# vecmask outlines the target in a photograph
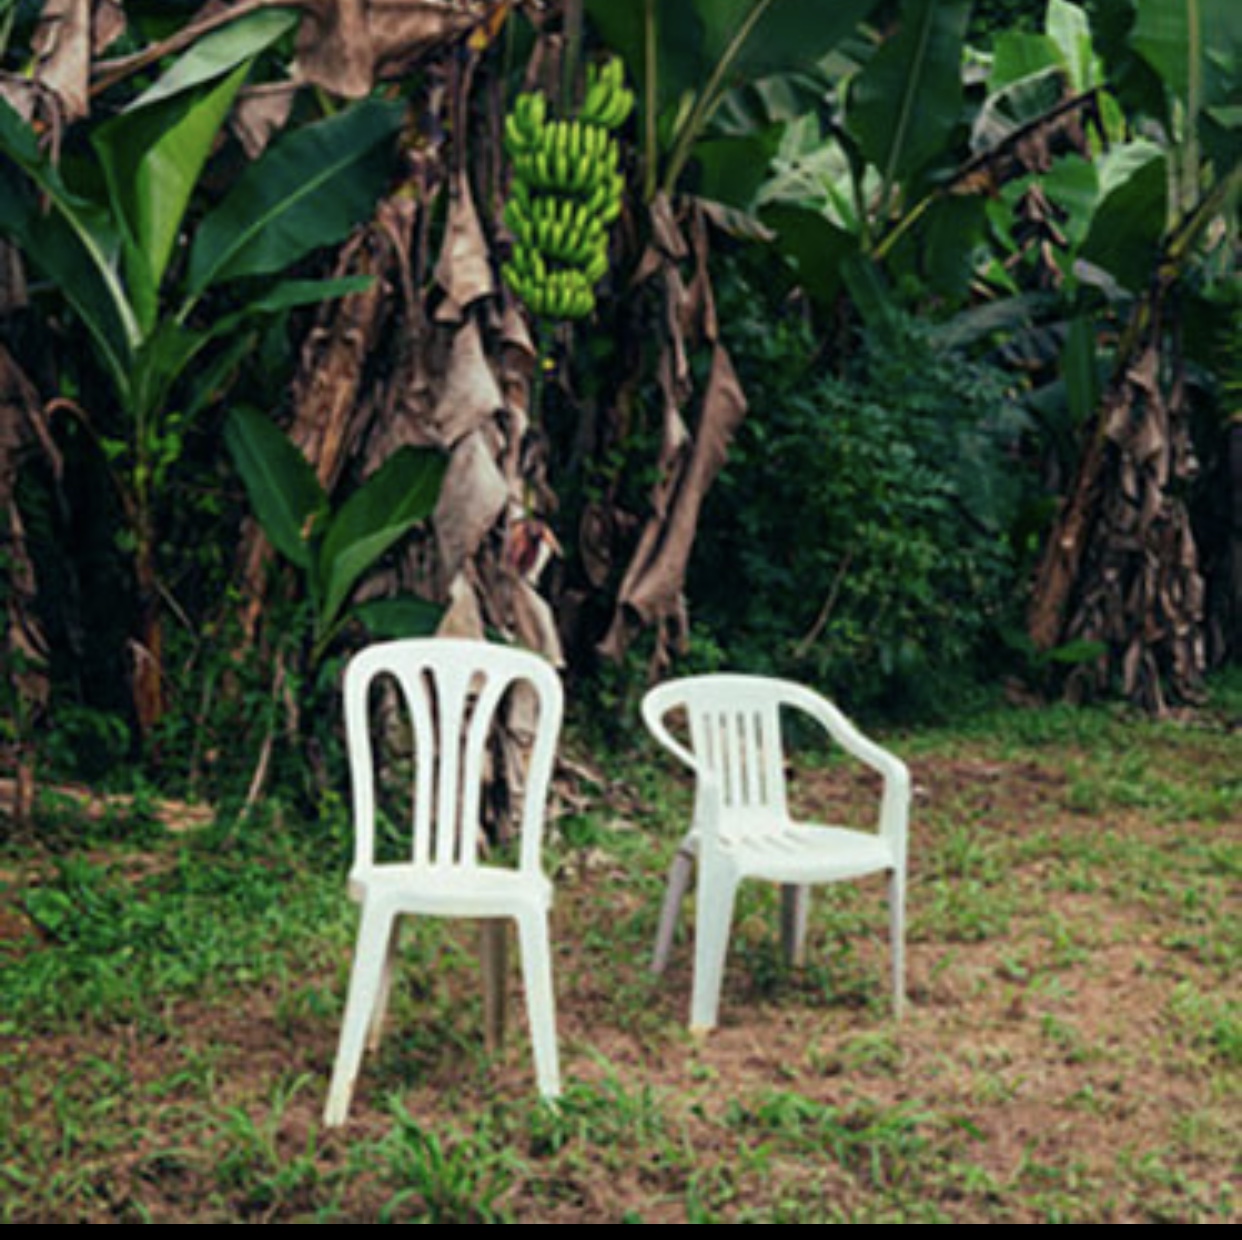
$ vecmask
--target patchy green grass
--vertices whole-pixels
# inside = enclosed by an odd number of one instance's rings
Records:
[[[1212,709],[1182,721],[1155,723],[1109,709],[1000,709],[961,727],[886,736],[916,773],[910,904],[910,1010],[900,1023],[890,1015],[882,884],[832,887],[814,901],[810,963],[792,972],[777,952],[773,893],[744,888],[717,1032],[702,1040],[686,1032],[690,955],[684,938],[665,978],[646,972],[665,865],[689,804],[683,778],[648,750],[595,756],[582,747],[550,852],[559,880],[554,924],[565,1096],[557,1108],[536,1102],[515,974],[509,1040],[494,1054],[484,1048],[475,939],[469,926],[411,924],[387,1041],[365,1062],[349,1125],[329,1132],[319,1124],[349,967],[355,912],[343,894],[348,825],[336,810],[311,828],[270,809],[265,820],[168,833],[138,807],[122,819],[86,824],[72,806],[48,806],[36,840],[10,840],[0,853],[0,1223],[489,1223],[1222,1224],[1239,1222],[1237,1134],[1242,1123],[1239,886],[1242,827],[1242,695],[1227,685]],[[842,813],[864,806],[871,786],[847,764],[801,753],[796,762],[801,800]]]

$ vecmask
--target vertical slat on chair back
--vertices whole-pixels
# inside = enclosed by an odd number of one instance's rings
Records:
[[[499,723],[499,713],[515,682],[527,680],[540,693],[540,727],[531,752],[525,796],[540,799],[540,813],[526,813],[523,825],[523,863],[538,855],[524,837],[530,828],[539,828],[560,717],[559,689],[550,668],[530,668],[521,652],[496,650],[481,643],[434,640],[386,643],[361,652],[349,666],[346,682],[346,713],[354,787],[355,823],[358,834],[356,868],[374,864],[375,761],[372,748],[369,697],[373,683],[388,676],[400,691],[410,727],[413,767],[411,862],[426,867],[469,867],[478,863],[482,844],[482,794],[489,775],[489,739]]]
[[[712,677],[699,683],[685,701],[690,721],[692,744],[697,764],[714,779],[720,799],[720,808],[727,819],[759,822],[785,813],[786,797],[778,701],[749,678]]]

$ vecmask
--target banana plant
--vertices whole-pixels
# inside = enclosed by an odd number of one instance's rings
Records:
[[[225,425],[226,442],[257,519],[275,550],[301,573],[312,614],[310,665],[316,667],[352,616],[358,618],[377,635],[432,633],[441,617],[441,609],[415,596],[397,596],[349,607],[351,597],[366,572],[435,509],[446,465],[445,455],[431,449],[401,448],[339,504],[334,504],[303,454],[270,418],[249,406],[240,405],[231,410]]]
[[[687,190],[686,172],[702,153],[713,120],[731,90],[743,83],[817,66],[878,5],[876,0],[747,0],[586,0],[585,10],[608,46],[619,52],[638,81],[639,142],[645,199]],[[755,150],[741,138],[732,151],[748,163]],[[718,165],[729,162],[723,151],[716,151]]]
[[[188,424],[215,401],[256,339],[256,325],[290,309],[359,289],[360,281],[293,279],[286,275],[297,261],[342,238],[370,210],[390,175],[393,145],[404,111],[400,104],[367,99],[321,120],[292,129],[243,170],[220,200],[203,203],[202,179],[238,93],[262,54],[290,32],[298,17],[291,11],[264,7],[200,38],[147,89],[113,117],[93,126],[84,156],[58,164],[15,110],[0,99],[0,231],[75,313],[113,390],[119,421],[112,431],[94,409],[87,419],[103,447],[123,508],[139,601],[136,640],[144,651],[134,680],[134,707],[140,731],[147,734],[162,715],[162,616],[158,515]]]
[[[1171,328],[1211,317],[1210,299],[1237,282],[1238,203],[1242,195],[1242,38],[1235,4],[1217,0],[1104,0],[1099,11],[1104,58],[1128,108],[1157,137],[1158,156],[1138,166],[1149,192],[1128,175],[1114,185],[1111,217],[1099,229],[1099,254],[1115,260],[1114,272],[1123,279],[1122,261],[1133,258],[1135,240],[1146,247],[1146,264],[1128,270],[1133,303],[1109,347],[1109,382],[1081,433],[1080,460],[1040,562],[1028,623],[1033,643],[1043,651],[1070,636],[1108,634],[1108,652],[1093,670],[1100,684],[1116,683],[1126,696],[1153,709],[1198,697],[1203,671],[1202,578],[1182,481],[1193,473],[1182,393],[1185,358],[1202,347],[1193,330]]]
[[[792,266],[805,293],[829,307],[846,287],[864,316],[874,320],[883,315],[884,300],[877,272],[901,254],[903,243],[916,228],[935,233],[935,243],[921,247],[921,281],[944,293],[965,283],[966,266],[983,224],[982,205],[968,197],[941,192],[962,152],[959,140],[968,122],[962,73],[970,0],[902,0],[886,33],[852,41],[849,56],[815,66],[820,98],[829,103],[787,121],[769,178],[757,198],[758,216],[775,235],[776,246]]]

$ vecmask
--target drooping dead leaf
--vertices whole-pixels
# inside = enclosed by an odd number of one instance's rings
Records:
[[[443,570],[450,579],[456,576],[464,562],[474,555],[506,509],[510,494],[509,485],[497,464],[493,452],[481,431],[474,431],[457,445],[450,459],[433,519]]]
[[[684,226],[679,225],[669,201],[661,196],[651,204],[651,241],[639,269],[663,290],[663,327],[657,373],[663,403],[661,452],[648,515],[621,582],[611,625],[600,646],[601,653],[614,660],[621,657],[638,627],[655,627],[658,633],[653,670],[659,673],[685,638],[688,624],[683,589],[704,498],[726,460],[729,444],[746,412],[747,402],[727,351],[719,339],[708,261],[710,249],[705,214],[693,207]],[[693,392],[690,351],[704,343],[711,351],[710,373],[693,431],[686,418]],[[617,527],[608,513],[597,508],[589,513],[595,545],[589,560],[591,572],[606,573],[611,563],[610,552],[600,536]],[[692,265],[687,279],[679,265],[688,258]]]
[[[298,0],[306,15],[297,39],[296,73],[301,79],[340,96],[355,98],[367,95],[378,80],[404,76],[418,62],[446,44],[485,23],[498,10],[508,9],[506,4],[447,0]]]
[[[618,601],[618,613],[603,648],[616,658],[626,646],[626,630],[634,617],[645,625],[671,620],[680,631],[685,625],[683,588],[704,497],[727,457],[728,446],[748,407],[727,351],[718,344],[713,348],[711,372],[693,445],[672,443],[665,457],[666,470],[653,501],[653,512],[622,584]]]
[[[465,310],[481,298],[495,295],[496,287],[488,241],[483,231],[467,177],[464,171],[456,177],[452,188],[446,232],[435,274],[446,300],[437,317],[450,321],[460,319]]]
[[[12,784],[12,809],[15,822],[26,823],[32,810],[35,785],[36,747],[30,730],[19,721],[31,722],[41,714],[49,701],[48,648],[36,612],[38,590],[34,563],[28,551],[22,514],[17,501],[17,485],[21,461],[31,443],[38,443],[56,478],[61,474],[61,458],[44,418],[36,389],[6,350],[0,345],[0,563],[5,565],[7,578],[4,665],[10,688],[22,705],[13,717],[18,723],[13,736],[15,777]]]
[[[38,58],[33,77],[58,101],[63,120],[71,122],[89,115],[89,92],[92,58],[112,43],[125,29],[125,20],[122,5],[115,0],[45,0],[32,40],[32,48]]]
[[[1100,657],[1071,671],[1067,684],[1072,697],[1082,697],[1116,688],[1130,701],[1158,715],[1174,704],[1199,700],[1206,663],[1204,583],[1190,517],[1180,493],[1195,467],[1180,383],[1167,392],[1159,315],[1153,313],[1147,330],[1136,341],[1129,363],[1105,397],[1097,430],[1081,462],[1076,485],[1045,552],[1033,602],[1031,633],[1043,650],[1068,641],[1099,644]]]
[[[431,419],[437,441],[444,447],[450,447],[481,427],[502,408],[504,401],[499,385],[483,346],[481,331],[476,319],[468,319],[454,335],[448,370]]]
[[[237,101],[230,117],[230,124],[248,158],[255,159],[263,152],[274,135],[286,124],[300,86],[292,82],[278,82],[261,85],[244,90]]]

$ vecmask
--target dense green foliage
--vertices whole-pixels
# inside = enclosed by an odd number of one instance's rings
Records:
[[[687,584],[695,663],[727,661],[809,677],[866,710],[924,709],[1006,669],[1028,670],[1021,631],[1035,553],[1069,481],[1131,315],[1161,256],[1176,249],[1179,385],[1190,397],[1202,475],[1185,483],[1221,599],[1233,551],[1214,317],[1237,293],[1226,241],[1236,236],[1237,74],[1223,0],[1197,3],[1217,44],[1206,50],[1174,1],[850,2],[808,42],[799,30],[809,7],[586,2],[588,52],[622,56],[638,109],[621,135],[631,196],[618,235],[642,262],[644,212],[658,191],[712,204],[708,257],[721,327],[751,409],[702,511]],[[398,166],[392,146],[406,84],[352,108],[301,104],[280,140],[246,170],[224,118],[244,79],[262,79],[291,46],[288,14],[258,13],[100,98],[94,115],[66,130],[58,164],[14,113],[0,109],[4,185],[0,223],[43,279],[4,321],[4,342],[55,406],[55,462],[27,443],[15,480],[52,686],[37,751],[48,774],[125,779],[127,760],[156,758],[147,775],[224,796],[246,786],[268,737],[330,731],[322,710],[358,579],[353,551],[373,566],[416,518],[385,503],[338,558],[317,542],[360,478],[349,468],[337,494],[282,492],[271,461],[230,455],[224,416],[233,392],[281,425],[311,305],[362,285],[328,281],[332,244],[367,211]],[[547,479],[571,577],[583,507],[600,499],[618,529],[641,528],[658,468],[664,402],[644,333],[663,334],[669,319],[619,265],[602,284],[598,316],[556,343],[566,385],[550,402]],[[267,598],[267,642],[242,638],[238,532],[255,513],[285,558]],[[152,618],[162,621],[162,716],[136,719],[133,685]],[[0,687],[0,745],[33,744],[32,716],[8,676]],[[519,93],[521,37],[484,54],[502,100]],[[3,4],[6,66],[19,65],[35,7]],[[1099,130],[1086,112],[1068,130],[1047,120],[1062,100],[1100,92]],[[374,633],[426,626],[428,612],[406,598],[375,618]],[[621,388],[615,438],[584,430]],[[188,156],[165,181],[157,174],[171,148]],[[266,210],[290,225],[264,233],[252,225]],[[329,588],[327,559],[350,568]],[[308,209],[316,186],[334,211]],[[331,737],[306,748],[330,762]],[[0,569],[6,623],[12,579]],[[582,606],[610,608],[604,589]]]
[[[996,644],[1007,629],[1021,626],[1014,605],[1025,560],[1018,530],[1034,484],[1022,456],[1025,419],[1003,371],[944,347],[929,326],[901,316],[886,331],[863,333],[845,362],[825,358],[796,310],[783,316],[755,294],[755,284],[725,280],[721,291],[730,347],[757,407],[743,428],[717,491],[709,497],[692,589],[706,644],[727,662],[828,684],[854,708],[925,709],[944,698],[945,689],[980,683],[998,670]]]

